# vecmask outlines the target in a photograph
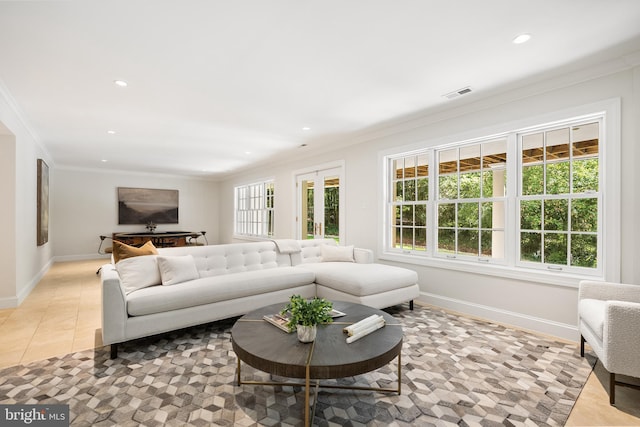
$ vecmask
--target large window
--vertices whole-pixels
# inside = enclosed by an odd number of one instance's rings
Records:
[[[504,133],[500,135],[421,149],[385,156],[386,192],[384,254],[446,262],[463,262],[467,265],[478,264],[495,264],[504,267],[588,276],[603,276],[606,224],[603,220],[604,156],[604,113]],[[610,222],[611,236],[616,234],[615,226]]]
[[[518,138],[521,157],[521,183],[518,196],[519,206],[519,221],[520,262],[544,265],[548,269],[584,268],[593,269],[598,268],[600,184],[599,162],[600,121],[590,121],[554,128],[543,129],[520,134]]]
[[[274,233],[274,185],[273,181],[267,181],[236,187],[235,190],[235,235],[258,237],[272,237]]]
[[[490,260],[500,260],[504,259],[505,223],[506,170],[507,158],[507,138],[501,138],[442,150],[436,150],[438,157],[437,249],[437,253],[448,258],[469,257],[486,262]]]
[[[427,217],[429,194],[429,178],[428,157],[425,153],[400,157],[392,160],[391,195],[390,207],[391,213],[391,244],[393,248],[400,249],[404,251],[425,251],[427,247]]]

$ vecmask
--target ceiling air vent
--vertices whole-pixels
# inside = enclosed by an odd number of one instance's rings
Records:
[[[465,95],[471,92],[473,90],[468,86],[457,90],[443,95],[443,97],[447,98],[448,99],[453,99],[463,95]]]

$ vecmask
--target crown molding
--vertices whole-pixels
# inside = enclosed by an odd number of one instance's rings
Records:
[[[197,176],[181,174],[176,174],[160,173],[135,171],[124,169],[100,168],[81,167],[65,165],[58,165],[56,170],[99,174],[128,175],[159,178],[178,179],[209,182],[218,182],[222,180],[217,176]]]
[[[3,80],[0,77],[0,99],[4,99],[10,109],[15,115],[19,123],[25,130],[38,147],[45,155],[51,166],[55,166],[55,162],[50,153],[37,134],[30,125],[25,115],[6,86]],[[8,128],[6,123],[3,125],[12,133],[11,129]]]

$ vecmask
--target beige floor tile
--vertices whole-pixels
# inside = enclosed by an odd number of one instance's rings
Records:
[[[10,323],[24,324],[39,323],[43,316],[46,311],[38,308],[23,307],[19,307],[12,312],[5,322]]]
[[[16,365],[20,363],[24,354],[26,345],[18,350],[10,351],[0,351],[0,369]]]
[[[64,349],[72,344],[75,334],[75,329],[64,330],[60,329],[53,331],[44,325],[39,328],[33,336],[31,341],[28,347],[50,346],[58,344]]]
[[[4,321],[8,319],[15,310],[16,309],[4,309],[0,310],[0,327],[4,322]]]
[[[61,341],[39,345],[31,344],[27,349],[20,363],[29,363],[34,361],[46,359],[57,356],[61,356],[70,353],[72,348],[72,340],[63,342]]]
[[[79,329],[75,332],[72,348],[72,352],[81,351],[89,349],[93,349],[98,347],[102,347],[101,329]]]
[[[2,349],[15,348],[18,346],[27,346],[35,333],[38,327],[38,324],[13,324],[6,321],[0,328],[0,337],[2,337]]]
[[[565,426],[640,426],[640,390],[616,386],[616,406],[609,405],[608,389],[609,385],[609,375],[599,362],[582,392]]]
[[[18,333],[14,331],[12,332],[7,332],[0,330],[0,336],[2,336],[3,342],[0,352],[5,353],[12,353],[21,351],[23,353],[29,345],[31,341],[33,334],[26,334],[22,336]]]

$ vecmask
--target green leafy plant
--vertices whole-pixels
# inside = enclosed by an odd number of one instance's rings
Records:
[[[298,295],[294,295],[290,297],[290,301],[281,312],[281,314],[286,314],[289,318],[288,326],[290,331],[295,331],[298,325],[311,326],[323,323],[331,323],[333,320],[331,316],[332,303],[322,298],[315,297],[308,300]]]

